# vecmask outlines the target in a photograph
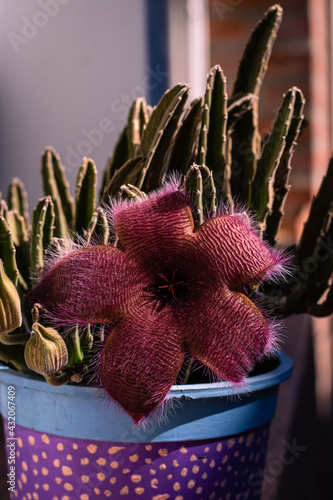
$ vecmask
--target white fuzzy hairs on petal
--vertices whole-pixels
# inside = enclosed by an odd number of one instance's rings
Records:
[[[171,193],[176,191],[183,192],[182,183],[182,175],[176,172],[171,172],[167,177],[162,187],[152,191],[145,196],[145,197],[133,199],[123,199],[119,196],[110,196],[108,203],[104,203],[102,207],[105,211],[110,231],[114,234],[116,234],[115,219],[118,212],[123,210],[130,206],[136,205],[147,201],[147,200],[162,196],[166,194]]]

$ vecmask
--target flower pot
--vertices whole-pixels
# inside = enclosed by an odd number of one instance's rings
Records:
[[[173,499],[222,499],[239,500],[257,498],[256,493],[259,489],[256,472],[264,467],[270,421],[275,413],[279,384],[291,376],[292,360],[281,352],[274,367],[270,372],[248,378],[249,393],[240,397],[230,397],[236,392],[224,383],[219,383],[173,386],[169,396],[172,400],[164,405],[163,413],[152,415],[144,425],[134,426],[131,418],[103,396],[101,390],[84,386],[70,385],[51,387],[41,379],[20,374],[4,366],[0,366],[0,410],[4,419],[8,467],[8,486],[16,499],[88,500],[104,498]]]

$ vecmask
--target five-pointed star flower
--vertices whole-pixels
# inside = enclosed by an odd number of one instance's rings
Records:
[[[116,247],[98,245],[84,247],[72,251],[49,268],[30,294],[30,299],[40,304],[57,320],[63,323],[96,324],[110,325],[101,356],[100,369],[101,383],[112,398],[118,402],[137,422],[152,412],[163,400],[176,379],[188,351],[221,378],[236,383],[241,383],[257,361],[274,347],[274,333],[260,311],[240,290],[244,284],[258,284],[263,278],[275,277],[283,269],[284,257],[260,240],[248,219],[241,214],[220,215],[207,220],[195,229],[190,206],[182,189],[171,186],[139,202],[120,205],[113,211],[113,222],[119,242]]]

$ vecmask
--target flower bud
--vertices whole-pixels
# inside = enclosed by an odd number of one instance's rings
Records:
[[[11,332],[22,325],[21,305],[18,293],[14,285],[6,275],[3,264],[0,258],[0,336]]]
[[[32,370],[44,376],[51,376],[66,366],[68,359],[68,353],[66,345],[63,339],[55,329],[43,327],[40,323],[36,322],[32,325],[32,329],[30,338],[26,344],[24,355],[27,366]]]

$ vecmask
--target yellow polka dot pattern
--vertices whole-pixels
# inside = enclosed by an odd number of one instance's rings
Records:
[[[16,490],[11,495],[11,499],[24,500],[96,500],[101,498],[159,500],[211,500],[241,498],[252,498],[254,491],[248,478],[259,469],[263,470],[268,436],[268,425],[259,429],[224,439],[204,441],[149,443],[112,443],[60,437],[17,427],[17,450],[19,454],[16,464]],[[258,480],[255,484],[258,490]]]

